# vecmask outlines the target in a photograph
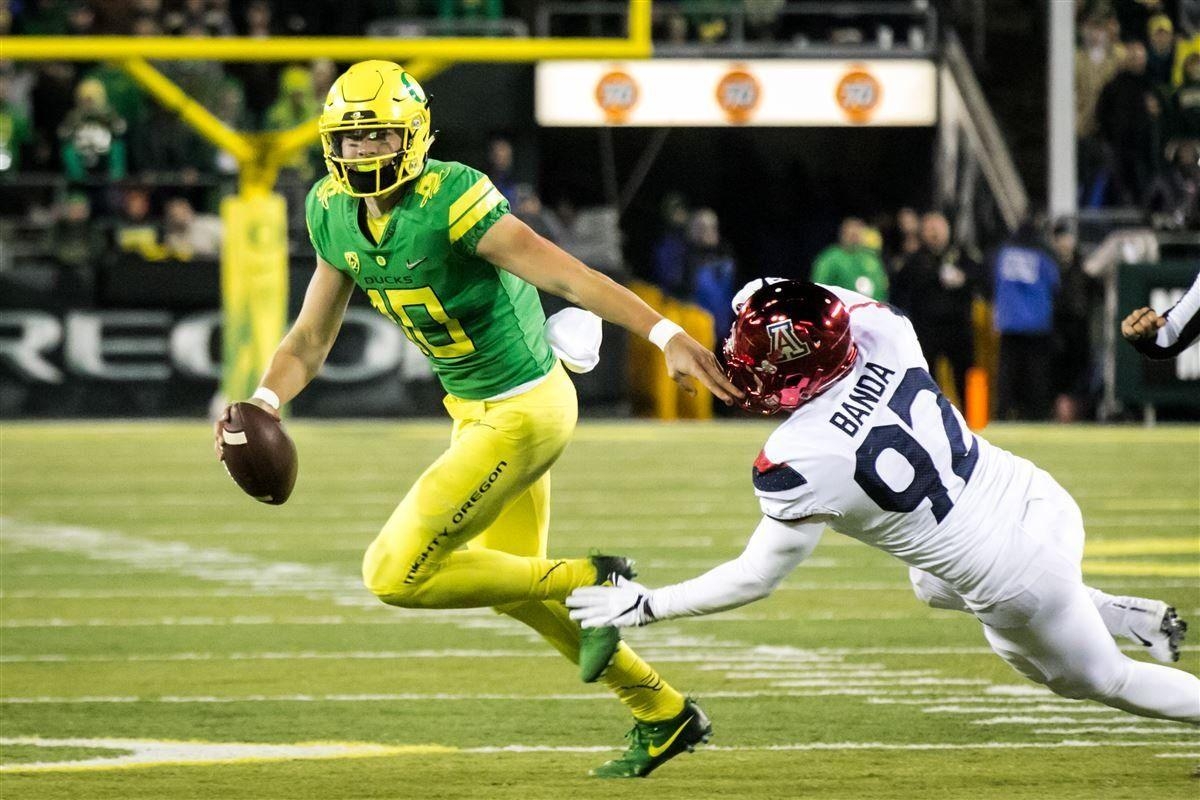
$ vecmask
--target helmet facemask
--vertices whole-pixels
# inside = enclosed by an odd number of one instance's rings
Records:
[[[429,137],[422,129],[422,120],[418,117],[408,125],[400,125],[393,122],[370,125],[359,124],[322,131],[325,159],[330,173],[346,193],[354,197],[379,196],[390,192],[402,184],[415,178],[423,171],[429,145],[415,150],[412,146],[415,140],[422,135]],[[388,132],[393,132],[402,138],[399,147],[394,152],[349,158],[344,156],[343,141],[352,136],[371,138],[386,136]]]

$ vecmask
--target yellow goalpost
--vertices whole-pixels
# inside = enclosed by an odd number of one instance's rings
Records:
[[[280,165],[318,139],[316,118],[289,130],[265,132],[234,131],[155,68],[148,61],[214,60],[242,62],[307,61],[319,56],[345,62],[376,58],[400,61],[422,82],[458,62],[529,62],[554,59],[596,58],[639,59],[651,56],[651,0],[630,0],[626,38],[446,38],[302,37],[273,39],[225,38],[20,36],[0,38],[0,58],[18,61],[112,61],[131,76],[144,91],[214,145],[232,154],[239,164],[239,192],[222,200],[221,211],[224,233],[220,265],[223,321],[222,393],[231,399],[250,396],[286,326],[288,296],[286,206],[283,196],[273,191]]]

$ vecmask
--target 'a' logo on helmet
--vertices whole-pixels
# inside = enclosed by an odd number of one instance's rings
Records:
[[[796,334],[791,319],[785,319],[781,321],[767,325],[767,331],[770,337],[771,351],[776,362],[784,362],[801,358],[810,354],[811,349],[808,343],[800,339]]]

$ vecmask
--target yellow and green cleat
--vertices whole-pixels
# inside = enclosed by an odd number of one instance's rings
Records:
[[[608,667],[621,641],[619,629],[610,626],[600,628],[582,629],[579,652],[580,679],[585,683],[595,682]],[[595,585],[612,586],[617,576],[630,580],[636,575],[632,560],[623,557],[599,555],[593,554],[590,559],[596,571]]]
[[[706,715],[694,700],[687,698],[682,713],[668,720],[657,722],[644,722],[635,720],[634,727],[625,735],[630,742],[626,751],[618,758],[610,761],[590,771],[591,776],[604,778],[628,778],[645,777],[664,763],[680,753],[693,751],[696,745],[708,741],[712,734],[712,726]]]

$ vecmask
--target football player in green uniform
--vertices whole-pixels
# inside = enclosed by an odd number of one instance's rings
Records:
[[[545,320],[536,290],[548,291],[656,343],[663,350],[669,374],[693,392],[692,377],[727,404],[741,394],[726,378],[712,353],[620,285],[589,268],[518,221],[487,176],[465,165],[428,158],[433,138],[427,97],[416,81],[394,62],[366,61],[354,65],[332,85],[319,124],[329,175],[316,183],[308,197],[305,214],[318,261],[299,316],[273,356],[255,399],[273,410],[295,397],[316,375],[332,347],[355,285],[428,357],[447,394],[444,403],[453,421],[450,445],[409,490],[364,555],[363,581],[383,602],[409,608],[492,607],[528,625],[579,667],[583,681],[604,680],[636,719],[626,753],[592,771],[602,777],[639,777],[709,737],[711,726],[700,708],[669,685],[622,641],[614,628],[582,632],[562,603],[575,588],[630,576],[630,562],[618,557],[548,559],[549,470],[568,444],[578,416],[575,389],[545,338]]]

